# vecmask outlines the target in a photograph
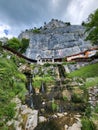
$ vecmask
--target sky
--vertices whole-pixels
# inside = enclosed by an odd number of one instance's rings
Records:
[[[98,7],[98,0],[0,0],[0,37],[6,37],[10,38],[13,37],[17,37],[20,33],[26,29],[28,29],[36,27],[40,27],[44,25],[44,22],[48,23],[52,18],[55,19],[61,20],[65,22],[69,22],[74,25],[78,25],[82,23],[82,21],[86,21],[90,13],[94,12]]]

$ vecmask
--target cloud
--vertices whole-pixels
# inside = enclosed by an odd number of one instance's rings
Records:
[[[0,24],[0,37],[6,37],[10,38],[13,37],[11,33],[10,32],[11,29],[10,26],[2,24]]]
[[[9,35],[13,35],[16,36],[22,31],[26,29],[32,28],[35,26],[39,27],[43,25],[44,22],[49,22],[52,18],[56,18],[60,20],[66,21],[70,21],[73,24],[79,24],[84,20],[85,20],[90,13],[98,7],[98,0],[7,0],[0,0],[0,23],[3,23],[3,25],[6,25],[10,27]],[[1,32],[0,35],[1,37]]]
[[[79,24],[83,21],[84,21],[88,18],[89,14],[93,12],[94,10],[98,8],[98,0],[81,0],[83,1],[79,0],[71,0],[70,4],[68,5],[67,12],[67,19],[68,19],[74,24]]]

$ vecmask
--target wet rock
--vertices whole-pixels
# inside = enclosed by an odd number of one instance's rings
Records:
[[[58,116],[54,114],[53,116],[52,114],[52,118],[57,118]]]
[[[74,123],[73,125],[68,128],[68,130],[81,130],[81,124],[77,123]]]
[[[47,119],[43,116],[39,116],[39,123],[41,123],[47,121]]]
[[[15,121],[14,124],[15,129],[18,130],[22,130],[22,126],[21,128],[20,123],[19,121]]]
[[[27,109],[28,108],[27,105],[22,105],[21,107],[21,111],[23,111]]]
[[[65,130],[68,130],[68,125],[66,125],[64,126]]]
[[[78,114],[74,116],[77,118],[80,118],[81,116],[82,115]]]
[[[33,110],[31,114],[29,116],[28,114],[27,121],[25,127],[26,130],[35,130],[33,129],[37,126],[38,120],[38,111],[37,110]]]
[[[64,112],[65,117],[68,113],[66,112]]]
[[[62,117],[65,115],[62,113],[57,113],[57,116],[61,118]]]
[[[22,111],[21,114],[23,115],[28,114],[32,114],[33,113],[32,109],[31,109],[27,107],[27,108]]]
[[[32,130],[37,126],[38,118],[38,110],[33,110],[30,108],[26,106],[28,105],[22,105],[21,100],[17,97],[15,98],[11,101],[16,103],[16,109],[15,107],[16,113],[16,114],[14,118],[13,119],[13,120],[7,122],[7,126],[12,127],[10,126],[14,126],[14,129],[17,130],[24,130],[22,129],[27,130]]]

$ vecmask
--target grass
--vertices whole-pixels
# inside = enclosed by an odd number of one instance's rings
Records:
[[[98,85],[98,77],[93,77],[95,78],[88,78],[88,80],[86,80],[85,85],[87,88]]]
[[[94,64],[93,64],[80,68],[80,69],[70,73],[70,74],[67,75],[70,77],[78,77],[85,78],[94,77],[98,77],[98,63]]]

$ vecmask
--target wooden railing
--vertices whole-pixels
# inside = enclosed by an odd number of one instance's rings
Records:
[[[37,60],[32,59],[25,56],[18,52],[13,49],[6,46],[2,46],[2,48],[11,52],[19,57],[20,57],[28,61],[33,63],[37,63]]]

